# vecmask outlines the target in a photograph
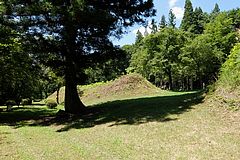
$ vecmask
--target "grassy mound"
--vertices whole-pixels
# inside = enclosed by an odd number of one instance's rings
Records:
[[[152,96],[165,91],[162,91],[158,88],[153,85],[148,81],[144,78],[138,74],[131,74],[127,75],[124,75],[113,81],[107,82],[101,82],[88,85],[80,86],[78,86],[78,89],[79,95],[84,103],[90,104],[94,104],[108,101],[126,99],[130,98],[134,98],[146,96]],[[60,92],[59,96],[60,102],[64,102],[64,95],[65,89],[63,86],[60,90]],[[55,99],[56,99],[56,92],[55,92],[48,98]]]
[[[221,106],[225,106],[229,108],[240,109],[240,43],[239,43],[232,49],[231,54],[230,54],[228,59],[223,65],[219,79],[215,87],[215,91],[212,97],[214,101],[220,103]]]

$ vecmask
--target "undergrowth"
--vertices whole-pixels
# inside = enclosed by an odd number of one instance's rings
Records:
[[[232,50],[230,55],[229,55],[228,59],[223,65],[221,69],[221,71],[219,79],[214,88],[215,91],[212,97],[214,97],[213,100],[217,102],[222,106],[224,106],[230,109],[236,110],[240,110],[240,76],[240,43],[238,43]]]

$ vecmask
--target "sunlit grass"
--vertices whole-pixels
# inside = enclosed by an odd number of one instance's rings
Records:
[[[240,155],[240,126],[238,114],[224,111],[215,106],[211,107],[204,103],[200,103],[196,104],[198,93],[179,93],[169,92],[164,95],[160,95],[153,97],[145,97],[132,100],[126,100],[111,102],[94,106],[100,109],[100,113],[95,116],[88,118],[80,117],[70,121],[64,121],[60,123],[53,123],[45,125],[40,123],[43,118],[54,116],[58,109],[49,109],[44,106],[27,106],[24,108],[16,108],[11,112],[0,112],[0,159],[8,160],[13,159],[19,160],[32,159],[64,159],[62,160],[71,159],[100,159],[104,160],[127,159],[135,160],[144,159],[165,159],[239,159]]]

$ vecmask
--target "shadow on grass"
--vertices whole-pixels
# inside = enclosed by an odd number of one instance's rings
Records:
[[[181,95],[167,96],[144,98],[124,100],[119,100],[105,103],[89,107],[88,114],[80,116],[71,116],[66,118],[52,117],[57,112],[52,110],[32,108],[27,110],[19,110],[5,114],[5,116],[0,118],[0,124],[11,125],[15,125],[15,127],[20,127],[25,125],[34,126],[62,125],[64,126],[57,131],[60,132],[67,131],[73,128],[78,129],[83,128],[94,127],[95,125],[99,125],[109,123],[109,127],[116,125],[137,125],[143,123],[156,121],[157,122],[166,122],[175,120],[178,118],[172,118],[168,115],[174,115],[181,114],[191,109],[194,104],[202,103],[203,97],[203,92],[198,92]],[[35,120],[31,123],[23,123],[24,120]]]
[[[45,107],[38,107],[40,106],[33,107],[27,106],[29,107],[14,107],[12,111],[7,112],[7,111],[0,112],[0,125],[4,125],[13,126],[16,128],[27,125],[30,125],[38,121],[41,121],[46,119],[47,118],[54,117],[56,113],[56,110],[51,109],[53,110],[48,109]]]

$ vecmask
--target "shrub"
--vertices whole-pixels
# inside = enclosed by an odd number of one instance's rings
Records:
[[[58,104],[54,101],[56,100],[51,99],[47,99],[45,103],[47,107],[52,109],[56,107],[57,107]]]
[[[31,105],[32,104],[32,100],[29,98],[25,99],[23,99],[21,103],[23,105]]]

